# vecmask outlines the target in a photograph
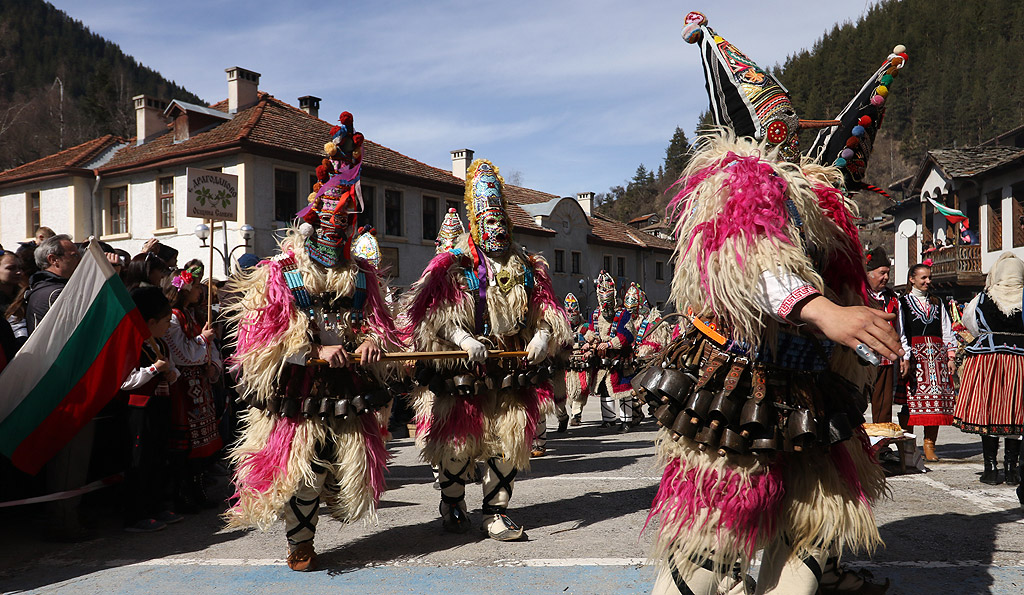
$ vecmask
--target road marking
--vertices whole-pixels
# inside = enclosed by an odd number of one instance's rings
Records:
[[[994,505],[992,501],[1010,502],[1017,503],[1017,497],[979,490],[965,490],[953,487],[924,475],[915,475],[915,479],[932,487],[940,490],[950,495],[970,502],[985,512],[1010,512],[1015,510]],[[1024,525],[1024,519],[1018,519],[1012,522]]]
[[[518,479],[517,482],[532,481],[577,482],[581,480],[616,481],[645,481],[660,482],[661,477],[649,476],[610,476],[579,474],[546,476],[531,477],[527,475]],[[388,476],[386,479],[393,481],[420,481],[426,483],[434,481],[433,476]]]

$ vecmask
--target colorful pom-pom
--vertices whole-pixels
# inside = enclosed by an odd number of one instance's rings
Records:
[[[886,74],[881,77],[880,82],[883,85],[888,86],[892,83],[894,79],[893,75],[887,74]]]
[[[865,134],[866,130],[863,126],[858,125],[853,127],[851,131],[851,134],[856,137],[860,137]]]
[[[834,165],[835,167],[839,167],[840,168],[845,167],[847,164],[847,160],[841,157],[835,160]]]
[[[902,56],[897,55],[891,59],[891,64],[894,66],[898,67],[902,66],[905,60]]]
[[[311,224],[307,222],[303,222],[299,227],[299,231],[301,235],[307,238],[311,237],[315,230]]]
[[[892,53],[898,55],[903,55],[906,53],[906,49],[905,45],[901,44],[894,46]]]
[[[854,156],[854,152],[852,149],[848,148],[844,148],[840,153],[840,157],[844,159],[849,159],[853,157]]]
[[[856,137],[851,137],[845,143],[846,147],[851,148],[858,146],[860,142],[860,139]]]
[[[880,106],[884,104],[885,100],[883,96],[875,94],[877,95],[872,96],[871,101],[872,105],[876,106]]]
[[[879,85],[875,90],[876,94],[881,95],[879,96],[886,97],[888,94],[888,88],[883,85]]]
[[[904,52],[899,52],[898,55],[900,57],[905,61],[908,59],[908,55]]]
[[[865,127],[871,124],[872,120],[870,116],[864,115],[866,116],[861,116],[858,120],[858,124],[861,126],[865,126]]]
[[[339,116],[339,122],[350,130],[352,129],[353,120],[353,116],[350,112],[344,111]]]
[[[328,155],[333,156],[337,154],[338,150],[337,146],[332,142],[327,142],[324,146],[324,150]]]
[[[686,24],[681,31],[681,35],[686,43],[694,44],[699,42],[702,36],[702,30],[698,24]]]

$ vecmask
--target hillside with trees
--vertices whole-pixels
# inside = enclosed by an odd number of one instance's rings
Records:
[[[128,137],[135,135],[135,115],[131,97],[138,94],[148,94],[164,99],[174,98],[205,105],[200,98],[123,53],[118,46],[91,32],[81,23],[42,0],[0,0],[0,171],[13,167],[108,133]]]
[[[883,0],[871,5],[857,22],[836,25],[807,50],[799,52],[771,70],[789,90],[798,113],[806,119],[829,119],[838,113],[897,43],[905,45],[910,59],[893,86],[884,125],[875,147],[866,181],[883,188],[913,172],[928,149],[974,145],[1024,123],[1024,77],[1013,75],[1024,57],[1024,3],[1019,0]],[[624,220],[662,208],[669,198],[661,194],[676,178],[660,165],[657,174],[641,165],[627,184],[602,194],[601,211]],[[877,195],[866,193],[859,197],[862,218],[876,217],[889,202]],[[813,136],[807,133],[800,140],[807,147]],[[677,129],[670,146],[681,133]],[[743,49],[743,40],[734,40]]]

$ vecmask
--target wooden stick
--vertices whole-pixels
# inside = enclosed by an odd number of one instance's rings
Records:
[[[212,317],[213,285],[209,280],[212,278],[213,266],[213,257],[214,219],[210,218],[210,225],[209,248],[209,256],[206,270],[208,283],[207,310],[207,324],[212,327],[213,322]]]
[[[456,350],[454,351],[416,352],[385,352],[381,354],[381,361],[392,360],[430,360],[454,358],[464,358],[468,357],[467,351]],[[510,351],[490,350],[488,353],[488,358],[497,358],[501,359],[510,358],[521,358],[526,357],[527,351]],[[327,365],[326,360],[318,359],[311,359],[306,361],[307,365]],[[359,361],[360,355],[353,353],[348,353],[349,361]]]

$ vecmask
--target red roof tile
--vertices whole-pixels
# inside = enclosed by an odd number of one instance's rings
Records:
[[[7,184],[19,181],[24,181],[35,177],[69,172],[67,170],[80,169],[103,151],[125,140],[113,135],[105,135],[59,152],[2,172],[0,176],[0,184]]]
[[[675,248],[672,242],[635,229],[627,224],[600,214],[596,214],[590,217],[593,236],[602,242],[615,244],[637,248],[645,248],[658,249],[664,251],[671,251]]]
[[[553,199],[562,198],[558,196],[528,188],[506,184],[504,187],[506,196],[509,201],[521,204],[534,204],[547,202]]]

